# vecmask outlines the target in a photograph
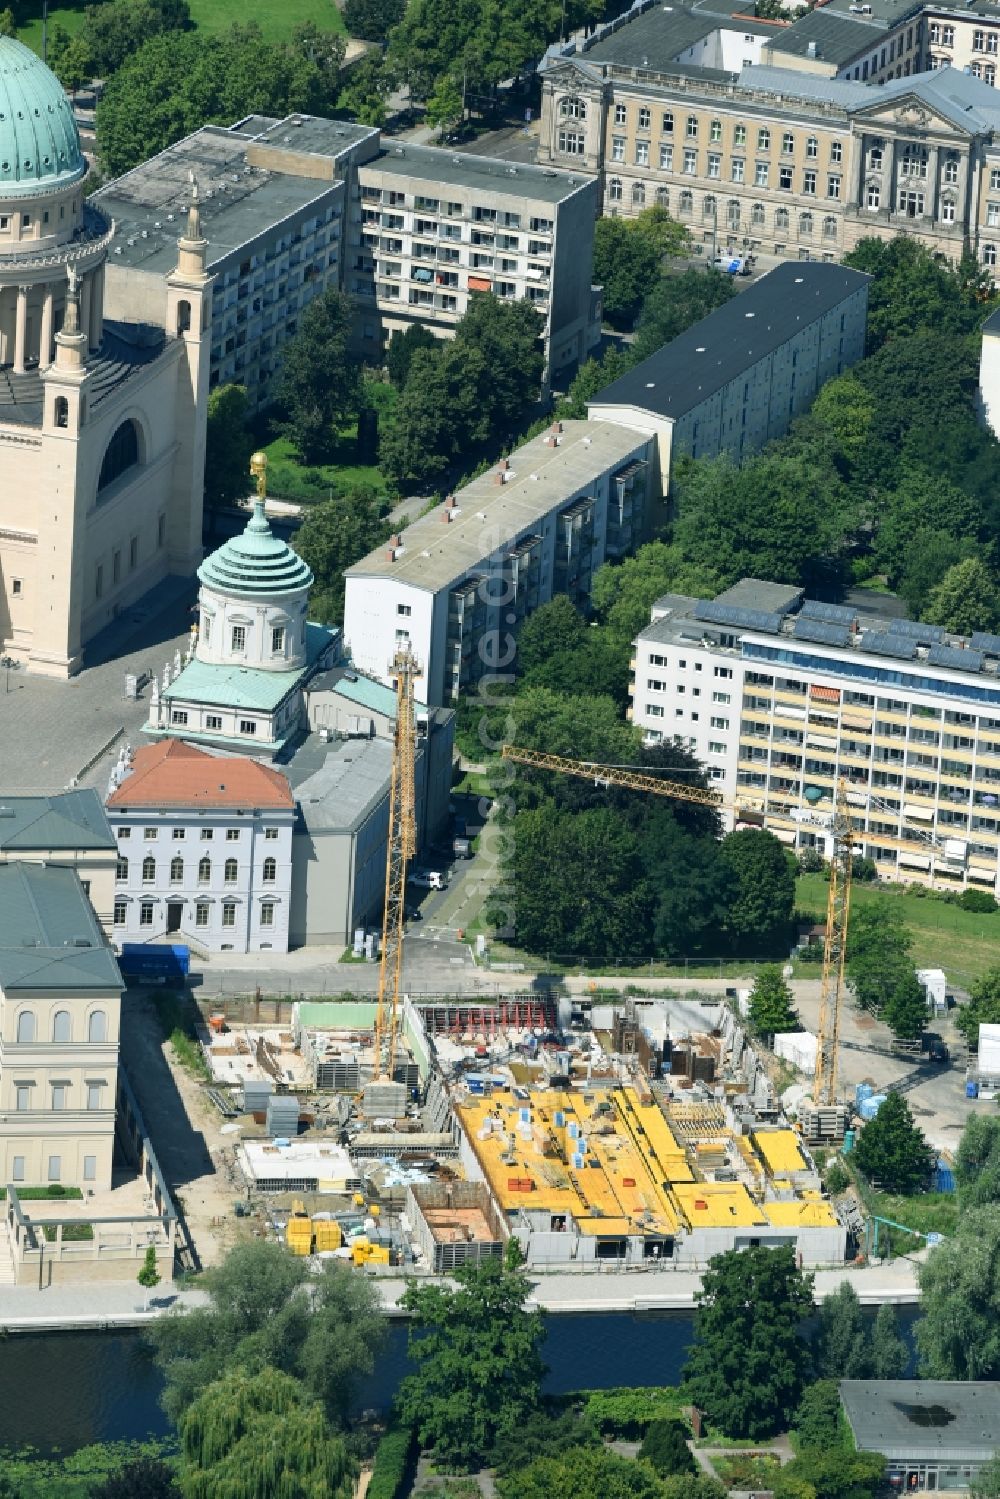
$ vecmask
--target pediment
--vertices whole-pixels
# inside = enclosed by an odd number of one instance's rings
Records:
[[[887,134],[916,135],[941,133],[968,137],[976,133],[973,129],[928,106],[926,102],[914,95],[898,97],[890,103],[880,101],[853,111],[853,118],[871,127],[883,127]]]
[[[579,91],[587,88],[600,90],[605,81],[599,69],[581,57],[561,58],[544,62],[539,70],[542,74],[547,88],[558,91],[566,90]]]

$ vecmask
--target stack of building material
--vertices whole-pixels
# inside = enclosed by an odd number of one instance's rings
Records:
[[[294,1137],[298,1134],[299,1105],[297,1097],[286,1095],[272,1095],[268,1100],[266,1114],[266,1126],[268,1134],[272,1139]]]
[[[397,1119],[404,1117],[406,1113],[408,1094],[406,1086],[402,1083],[380,1079],[367,1084],[363,1092],[363,1112],[370,1119],[378,1118]]]
[[[246,1079],[243,1084],[243,1112],[250,1113],[266,1112],[273,1091],[273,1083],[270,1078],[264,1079]]]

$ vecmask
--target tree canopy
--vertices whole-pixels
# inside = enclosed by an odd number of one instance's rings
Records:
[[[797,1270],[793,1248],[759,1246],[715,1256],[703,1276],[695,1320],[695,1338],[683,1376],[695,1404],[707,1413],[711,1422],[729,1437],[765,1438],[785,1428],[802,1395],[809,1366],[809,1351],[799,1328],[812,1309],[812,1277]]]
[[[205,473],[205,504],[213,509],[229,506],[246,497],[250,490],[249,462],[253,448],[253,439],[247,427],[247,396],[244,386],[233,384],[217,386],[209,392],[207,412]]]
[[[858,1137],[854,1157],[858,1169],[871,1181],[879,1183],[884,1190],[907,1195],[926,1188],[933,1166],[933,1155],[922,1133],[914,1123],[907,1100],[900,1093],[889,1093],[875,1117],[865,1124]]]
[[[344,20],[351,36],[374,42],[385,42],[391,29],[402,20],[405,10],[405,0],[344,0]]]
[[[497,1485],[500,1499],[666,1499],[666,1490],[648,1462],[623,1457],[603,1447],[576,1447],[556,1455],[536,1458],[518,1471],[500,1480]]]
[[[971,1048],[978,1048],[979,1024],[1000,1024],[1000,967],[993,967],[985,973],[970,986],[968,1003],[961,1005],[955,1016],[955,1025]]]
[[[791,990],[782,975],[781,969],[775,965],[764,965],[756,974],[749,998],[749,1019],[756,1032],[772,1042],[775,1034],[793,1031],[798,1027],[798,1018],[793,1006]]]
[[[307,463],[320,462],[329,456],[335,441],[337,425],[357,410],[360,398],[360,375],[358,363],[350,351],[353,310],[348,296],[332,287],[310,302],[300,317],[297,331],[283,346],[280,397],[287,413],[286,430]]]
[[[1000,1380],[1000,1206],[992,1205],[962,1211],[954,1234],[935,1247],[918,1270],[922,1314],[916,1329],[921,1373],[932,1378],[959,1380]]]
[[[310,616],[325,623],[340,624],[343,620],[345,585],[343,571],[389,537],[392,527],[384,515],[384,501],[371,486],[357,485],[330,499],[310,506],[295,538],[295,549],[312,570],[316,581],[310,596]]]

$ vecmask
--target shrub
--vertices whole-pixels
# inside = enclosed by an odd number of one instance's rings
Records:
[[[979,914],[990,914],[996,912],[998,908],[997,901],[988,891],[971,888],[964,890],[959,898],[958,903],[964,910]]]
[[[851,1182],[850,1174],[840,1162],[834,1162],[830,1167],[825,1176],[825,1184],[827,1191],[834,1195],[845,1191]]]
[[[652,1387],[622,1387],[616,1389],[593,1391],[587,1395],[584,1415],[592,1420],[603,1437],[626,1440],[642,1440],[651,1422],[677,1419],[689,1403],[680,1389]]]
[[[651,1422],[646,1431],[638,1456],[649,1461],[658,1474],[662,1476],[696,1472],[696,1465],[687,1444],[688,1431],[683,1423],[674,1419],[658,1419]]]
[[[371,1480],[367,1492],[367,1499],[399,1499],[407,1492],[411,1482],[415,1456],[415,1442],[413,1429],[407,1427],[390,1427],[382,1437],[376,1451]]]

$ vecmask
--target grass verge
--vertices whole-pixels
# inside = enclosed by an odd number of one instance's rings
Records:
[[[198,1013],[189,995],[180,996],[171,990],[152,990],[151,997],[164,1039],[170,1042],[177,1060],[187,1071],[200,1080],[209,1080],[210,1074],[197,1039],[197,1027]]]
[[[205,33],[214,34],[226,31],[235,23],[256,22],[266,40],[275,41],[290,37],[295,27],[305,21],[313,21],[323,30],[343,34],[347,31],[341,12],[332,0],[282,0],[279,5],[270,0],[190,0],[191,16],[196,26]],[[49,31],[57,23],[73,35],[83,26],[86,0],[49,6]],[[42,24],[40,14],[18,27],[18,38],[40,55],[42,48]]]

